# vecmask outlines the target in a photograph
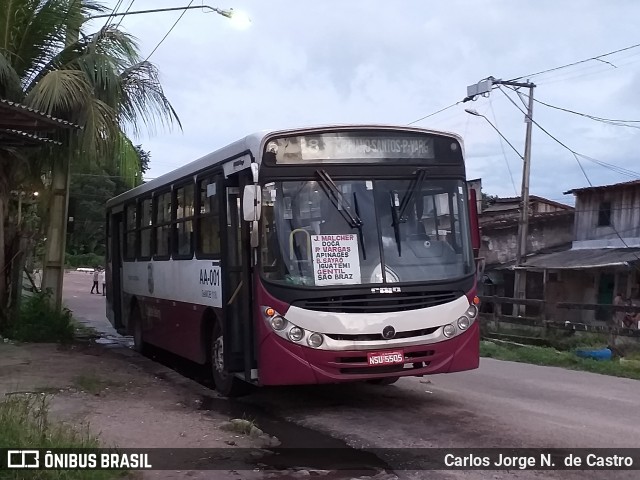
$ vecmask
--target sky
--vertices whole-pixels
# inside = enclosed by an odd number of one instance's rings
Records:
[[[533,120],[566,146],[562,146],[534,124],[532,135],[530,193],[573,205],[573,197],[562,193],[571,188],[620,182],[640,177],[640,46],[541,75],[528,75],[640,44],[640,2],[633,0],[539,0],[531,3],[503,0],[398,0],[385,2],[370,0],[229,0],[209,6],[245,12],[252,19],[249,28],[239,29],[226,17],[197,9],[187,11],[149,60],[158,66],[164,91],[181,119],[183,129],[156,129],[133,139],[151,153],[151,167],[146,176],[153,179],[258,130],[326,124],[364,123],[405,125],[426,116],[414,126],[459,133],[464,139],[468,178],[482,178],[483,193],[505,197],[520,194],[526,126],[523,113],[507,99],[506,92],[521,109],[525,107],[514,91],[495,89],[488,96],[454,106],[438,114],[430,115],[465,98],[468,86],[490,76],[505,80],[521,77],[535,83],[534,98],[545,103],[597,117],[633,121],[634,128],[603,123],[534,103]],[[180,11],[123,16],[120,27],[137,39],[143,56],[149,56],[180,15]],[[187,0],[135,0],[129,11],[186,6]],[[498,136],[489,121],[511,142],[518,154]],[[105,20],[91,20],[88,31],[101,27]],[[476,110],[487,119],[465,113],[466,108]],[[131,0],[122,0],[119,12],[127,10]],[[112,9],[117,0],[102,1]],[[572,154],[566,147],[591,159]]]

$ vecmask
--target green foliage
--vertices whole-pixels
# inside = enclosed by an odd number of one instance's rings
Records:
[[[555,366],[575,370],[581,370],[590,372],[640,380],[640,368],[634,364],[617,360],[601,361],[577,357],[574,352],[561,352],[552,348],[528,346],[522,346],[506,343],[497,344],[489,341],[482,341],[480,348],[481,356],[503,360],[549,366]]]
[[[49,417],[49,397],[44,394],[34,395],[12,395],[0,401],[0,448],[10,448],[18,446],[22,448],[71,448],[75,449],[82,448],[88,449],[99,448],[98,438],[92,435],[87,427],[76,429],[71,426],[51,421]],[[122,477],[123,472],[104,470],[39,470],[30,472],[23,470],[0,470],[0,480],[24,480],[28,479],[49,480],[104,480]]]
[[[90,268],[94,268],[100,266],[104,266],[105,262],[105,258],[104,255],[93,253],[87,253],[79,254],[75,255],[66,253],[66,266],[72,268],[85,267]],[[96,247],[96,251],[104,252],[104,245],[100,245]]]
[[[3,335],[15,340],[23,342],[57,342],[66,343],[72,341],[74,337],[74,326],[71,313],[66,307],[60,312],[51,307],[50,302],[51,294],[39,292],[28,298],[23,299],[20,314],[17,318],[10,320],[4,331]]]

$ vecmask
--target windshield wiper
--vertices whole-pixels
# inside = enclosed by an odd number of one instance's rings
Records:
[[[321,180],[320,184],[334,206],[351,228],[357,228],[359,241],[362,249],[363,257],[366,261],[366,254],[362,229],[364,224],[359,215],[359,211],[356,194],[354,193],[355,214],[352,214],[350,210],[351,208],[342,193],[326,171],[321,170],[316,171]]]
[[[412,179],[409,185],[406,193],[401,202],[397,213],[399,222],[404,224],[407,220],[405,214],[415,195],[415,193],[421,190],[422,184],[424,182],[427,172],[425,169],[419,169],[416,176]]]
[[[398,256],[401,257],[401,240],[399,224],[401,222],[399,214],[400,208],[399,202],[398,193],[394,191],[390,191],[390,202],[392,221],[392,225],[394,229],[394,234],[398,251]]]
[[[351,228],[356,228],[360,229],[364,224],[357,214],[353,215],[350,211],[350,206],[346,201],[345,197],[325,170],[317,170],[317,173],[321,180],[320,184],[323,189],[333,204]],[[339,208],[341,204],[344,208]]]

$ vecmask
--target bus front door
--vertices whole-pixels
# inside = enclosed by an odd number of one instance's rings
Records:
[[[224,344],[224,363],[229,373],[241,373],[246,381],[252,381],[252,370],[256,368],[254,349],[254,331],[251,306],[252,302],[251,257],[249,238],[249,224],[243,220],[242,211],[242,192],[245,184],[252,182],[249,175],[244,171],[230,176],[226,180],[226,232],[224,236],[225,246],[223,258]]]

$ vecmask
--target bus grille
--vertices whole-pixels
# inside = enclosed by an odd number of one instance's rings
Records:
[[[386,340],[381,333],[377,334],[332,334],[326,333],[325,335],[335,340],[362,341],[382,341]],[[429,335],[437,331],[441,327],[432,327],[432,328],[417,330],[397,332],[393,338],[394,340],[406,338],[410,338]]]
[[[388,294],[372,294],[340,296],[294,301],[293,305],[300,308],[317,311],[348,313],[381,313],[399,311],[412,310],[444,304],[455,300],[464,294],[458,291],[442,291],[440,292],[408,292]]]

